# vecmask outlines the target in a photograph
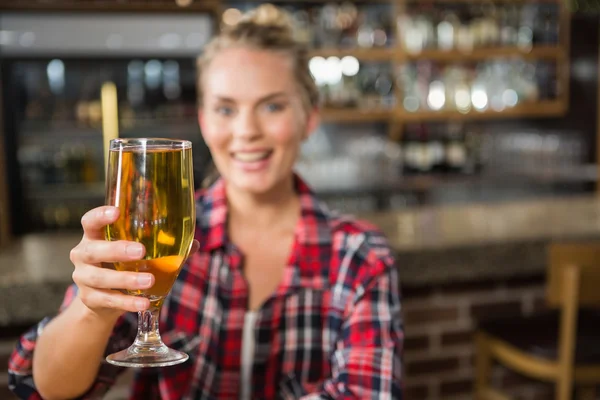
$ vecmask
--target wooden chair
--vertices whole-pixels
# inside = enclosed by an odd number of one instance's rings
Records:
[[[514,371],[532,378],[556,383],[556,400],[571,400],[574,387],[578,389],[577,399],[596,400],[596,387],[600,382],[600,311],[592,308],[600,306],[600,242],[572,243],[559,243],[550,245],[546,287],[546,301],[553,310],[531,316],[482,322],[475,336],[476,359],[475,400],[506,400],[510,398],[489,385],[494,360]]]

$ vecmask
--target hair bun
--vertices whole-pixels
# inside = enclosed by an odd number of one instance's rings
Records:
[[[291,18],[289,14],[280,8],[277,7],[272,4],[266,3],[268,4],[263,4],[248,12],[241,18],[240,23],[243,23],[255,25],[267,28],[278,28],[287,31],[291,37],[293,30],[293,26]]]

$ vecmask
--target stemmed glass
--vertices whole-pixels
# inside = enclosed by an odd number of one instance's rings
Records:
[[[145,297],[151,301],[149,310],[138,312],[138,330],[136,339],[130,347],[107,357],[108,362],[115,365],[129,367],[155,367],[175,365],[187,361],[188,355],[167,347],[162,341],[159,331],[159,317],[160,309],[191,249],[195,227],[195,216],[192,153],[192,147],[190,141],[147,138],[133,139],[115,139],[110,142],[107,177],[106,204],[120,208],[120,218],[106,228],[106,239],[112,241],[121,240],[134,241],[144,244],[146,251],[144,260],[114,263],[114,268],[119,271],[149,272],[155,276],[155,284],[151,289],[127,291],[130,295]]]

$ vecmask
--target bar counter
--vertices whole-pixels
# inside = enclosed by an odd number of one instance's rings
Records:
[[[384,231],[396,253],[402,288],[416,288],[448,284],[517,279],[543,276],[546,265],[546,245],[554,240],[600,239],[600,198],[589,196],[531,200],[515,202],[411,209],[401,211],[364,215],[360,217],[376,224]],[[0,252],[0,326],[26,324],[54,313],[60,303],[64,290],[71,281],[72,266],[69,260],[69,251],[80,239],[79,233],[49,233],[25,236]]]

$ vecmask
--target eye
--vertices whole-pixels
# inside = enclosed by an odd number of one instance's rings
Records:
[[[233,115],[234,111],[232,107],[228,106],[217,106],[215,110],[217,114],[219,114],[225,116],[229,116]]]
[[[285,108],[285,105],[281,103],[268,103],[265,105],[265,109],[269,112],[273,113],[281,111]]]

